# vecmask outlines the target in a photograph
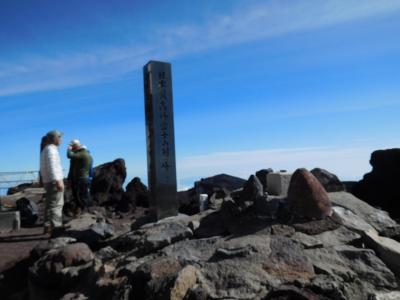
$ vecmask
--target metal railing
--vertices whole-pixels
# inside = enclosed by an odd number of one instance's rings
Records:
[[[38,181],[39,177],[39,171],[14,171],[12,172],[0,172],[0,195],[4,195],[7,194],[8,189],[25,183],[32,183]]]

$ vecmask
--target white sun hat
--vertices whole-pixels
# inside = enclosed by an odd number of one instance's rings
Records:
[[[76,139],[72,140],[69,144],[71,146],[80,147],[81,145],[80,141]]]

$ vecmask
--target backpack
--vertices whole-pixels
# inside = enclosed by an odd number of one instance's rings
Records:
[[[20,213],[21,220],[21,224],[25,226],[30,226],[34,225],[38,218],[38,208],[35,202],[32,201],[26,198],[21,198],[15,202],[18,210]]]

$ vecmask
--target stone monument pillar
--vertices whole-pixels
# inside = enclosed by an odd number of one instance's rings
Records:
[[[151,217],[158,219],[177,215],[178,211],[175,154],[174,129],[172,87],[171,64],[163,62],[151,61],[144,66],[145,117],[146,121],[147,161],[148,167],[148,180],[150,196],[150,211]]]

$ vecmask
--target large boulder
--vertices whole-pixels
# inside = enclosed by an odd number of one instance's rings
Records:
[[[141,178],[135,177],[130,181],[126,187],[126,192],[135,198],[135,204],[138,206],[145,207],[149,207],[149,195],[147,186],[142,183],[140,179]]]
[[[319,168],[315,168],[311,170],[311,173],[315,176],[325,189],[328,192],[333,192],[342,191],[346,190],[344,185],[335,174],[331,173],[328,171],[324,169]]]
[[[372,167],[372,171],[364,175],[363,179],[353,186],[352,192],[355,196],[367,202],[371,205],[379,207],[386,211],[394,218],[400,218],[400,212],[397,208],[399,204],[400,194],[400,189],[399,185],[400,179],[400,148],[393,149],[381,150],[374,151],[371,155],[370,163]]]
[[[120,158],[111,162],[100,165],[94,168],[94,174],[91,189],[92,200],[100,204],[113,206],[117,204],[121,199],[124,193],[123,184],[126,178],[127,173],[126,172],[125,161]]]
[[[292,213],[298,216],[313,219],[323,219],[332,214],[331,204],[327,193],[319,181],[315,177],[314,175],[305,169],[297,169],[291,179],[288,192],[288,203]]]
[[[136,206],[149,207],[149,195],[147,187],[141,182],[140,178],[136,177],[130,181],[126,187],[126,190],[122,196],[121,200],[117,203],[117,210],[123,212],[128,212],[136,210]]]
[[[256,172],[256,176],[262,185],[263,187],[263,191],[266,192],[268,187],[267,178],[267,176],[268,174],[273,172],[274,171],[270,168],[266,169],[262,169]]]
[[[394,289],[398,286],[394,275],[380,259],[376,257],[374,251],[367,249],[359,249],[345,244],[340,246],[336,246],[324,248],[308,249],[304,251],[320,275],[329,276],[324,281],[318,280],[313,282],[314,288],[323,289],[322,285],[336,285],[331,288],[342,295],[336,297],[332,299],[359,299],[357,300],[369,299],[369,295],[376,290],[389,289]]]
[[[396,241],[386,237],[382,237],[378,235],[375,231],[367,231],[364,236],[366,244],[376,252],[382,260],[395,274],[400,275],[400,243]]]
[[[266,299],[268,292],[284,283],[296,281],[309,282],[315,275],[311,260],[306,257],[303,250],[298,244],[283,236],[273,236],[270,238],[263,235],[253,235],[227,239],[219,245],[212,258],[205,262],[199,262],[199,273],[197,285],[192,288],[190,293],[193,299]]]
[[[239,203],[242,204],[248,201],[255,203],[261,198],[263,198],[264,194],[263,190],[263,186],[257,177],[253,175],[252,174],[244,185],[242,190],[240,193]]]
[[[355,228],[362,226],[362,230],[368,230],[367,226],[362,225],[360,224],[365,222],[372,226],[376,230],[380,233],[384,233],[387,229],[396,227],[397,223],[392,219],[389,216],[386,212],[373,207],[367,203],[357,198],[353,195],[349,193],[345,192],[332,192],[334,193],[329,193],[329,197],[332,204],[346,209],[351,212],[347,212],[344,210],[339,208],[334,210],[340,213],[346,224],[350,223],[351,219],[355,224],[349,226]],[[361,222],[357,222],[357,219],[352,217],[345,217],[353,214],[357,216],[361,219]]]

